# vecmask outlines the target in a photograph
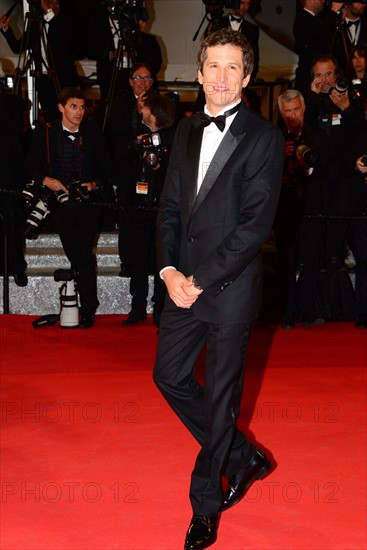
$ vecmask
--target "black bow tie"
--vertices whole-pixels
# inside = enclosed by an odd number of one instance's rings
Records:
[[[64,137],[71,138],[72,141],[75,141],[78,137],[79,139],[79,132],[71,132],[67,130],[63,130]]]
[[[348,24],[348,28],[353,27],[351,26],[355,25],[356,29],[358,28],[360,20],[358,19],[354,21],[349,21]]]
[[[200,119],[201,123],[204,127],[209,126],[213,122],[218,128],[222,132],[224,131],[226,123],[226,117],[230,116],[238,111],[241,103],[238,103],[237,105],[223,114],[216,117],[212,117],[203,112],[198,112]]]
[[[230,15],[230,21],[235,21],[240,23],[242,21],[242,17],[235,17],[237,16]]]

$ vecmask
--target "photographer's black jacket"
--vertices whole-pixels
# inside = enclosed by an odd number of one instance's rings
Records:
[[[72,41],[72,28],[71,19],[66,15],[61,14],[53,17],[49,23],[47,35],[48,47],[50,51],[49,68],[54,69],[57,75],[61,89],[79,85],[79,79],[74,62],[71,49]],[[34,22],[32,14],[27,30],[30,35],[17,39],[11,27],[9,27],[7,31],[2,33],[13,53],[18,54],[26,49],[31,50],[35,64],[35,70],[40,73],[46,68],[42,67],[41,42],[41,30],[44,23],[43,19],[40,14]]]
[[[64,136],[61,122],[57,121],[51,125],[44,125],[37,128],[34,133],[26,161],[26,173],[29,179],[34,180],[36,184],[41,185],[43,180],[47,176],[60,179],[60,166],[64,161]],[[112,162],[105,139],[99,127],[94,123],[88,120],[83,120],[79,128],[78,146],[83,158],[83,168],[86,178],[83,182],[83,173],[76,175],[82,179],[81,184],[85,181],[95,181],[99,189],[103,188],[108,182],[111,176],[113,167]],[[65,168],[65,174],[69,177],[69,172]]]

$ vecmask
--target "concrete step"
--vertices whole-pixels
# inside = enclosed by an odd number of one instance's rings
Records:
[[[69,269],[70,265],[63,251],[61,243],[57,234],[41,234],[36,240],[26,240],[25,256],[27,263],[28,286],[24,287],[18,287],[11,276],[9,282],[9,309],[12,314],[40,315],[59,313],[60,308],[59,289],[62,283],[54,281],[54,270],[61,268]],[[120,266],[118,251],[118,232],[100,233],[96,246],[98,298],[100,302],[97,314],[125,314],[130,311],[131,297],[129,290],[130,278],[119,276]],[[153,290],[153,277],[150,277],[147,313],[152,313],[152,306],[150,300]],[[3,278],[0,276],[0,309],[3,314]]]

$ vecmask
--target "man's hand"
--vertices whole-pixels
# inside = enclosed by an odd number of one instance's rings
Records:
[[[334,88],[330,94],[330,98],[335,105],[340,109],[343,111],[347,109],[350,105],[349,97],[347,92],[343,93],[339,92],[335,89]]]
[[[192,282],[192,276],[190,282],[182,273],[173,269],[167,269],[163,272],[162,276],[167,288],[168,294],[177,307],[189,309],[201,293],[202,291],[193,287]]]
[[[51,191],[58,192],[56,191],[62,190],[67,193],[69,193],[67,188],[64,186],[60,180],[46,176],[43,181],[43,185],[50,189]]]
[[[93,181],[91,182],[85,182],[81,184],[82,187],[86,187],[89,193],[90,192],[95,190],[97,186],[95,182]]]

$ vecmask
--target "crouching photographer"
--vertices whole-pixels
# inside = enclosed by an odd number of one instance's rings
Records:
[[[282,327],[288,329],[293,328],[297,319],[305,326],[321,323],[321,319],[317,306],[318,282],[321,251],[323,240],[323,224],[318,218],[306,217],[311,214],[316,216],[325,212],[324,193],[324,182],[327,160],[327,145],[326,136],[322,130],[304,123],[305,103],[302,93],[297,90],[287,90],[278,97],[279,111],[283,121],[285,142],[284,151],[284,163],[281,192],[273,228],[278,256],[280,283],[284,304],[284,316]],[[295,275],[299,271],[298,281]]]
[[[112,164],[105,139],[97,125],[87,120],[83,120],[85,109],[85,98],[78,89],[68,88],[60,93],[58,106],[63,119],[50,125],[40,126],[35,130],[26,162],[26,171],[29,178],[34,181],[36,187],[47,189],[48,196],[52,197],[52,206],[49,210],[67,256],[76,275],[77,286],[80,299],[80,310],[81,318],[79,326],[85,328],[93,326],[95,313],[98,306],[96,264],[93,250],[100,221],[101,210],[95,203],[99,201],[98,193],[106,186],[112,172]]]
[[[130,149],[135,168],[132,178],[129,182],[128,203],[123,206],[129,210],[132,236],[130,264],[131,277],[130,286],[130,293],[132,297],[132,306],[128,317],[122,324],[127,325],[136,324],[146,319],[147,298],[149,286],[148,281],[149,273],[154,273],[153,316],[154,322],[158,326],[163,304],[165,292],[165,286],[155,270],[155,227],[160,195],[162,190],[174,133],[175,107],[170,98],[149,90],[144,94],[142,103],[139,107],[143,122],[150,132],[139,136],[131,142]]]

